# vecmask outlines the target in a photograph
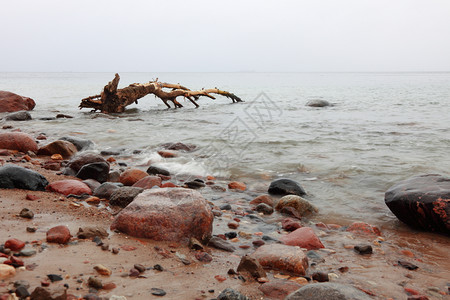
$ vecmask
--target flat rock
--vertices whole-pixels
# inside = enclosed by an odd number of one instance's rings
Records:
[[[355,233],[361,235],[376,235],[380,236],[381,234],[380,230],[377,227],[364,222],[354,222],[349,226],[347,227],[346,231]]]
[[[321,300],[325,299],[342,300],[368,300],[372,299],[368,295],[352,286],[342,284],[326,282],[327,283],[321,283],[309,284],[299,289],[288,296],[285,300]]]
[[[287,207],[291,207],[296,210],[299,216],[303,216],[313,214],[319,211],[318,210],[318,209],[311,204],[305,199],[299,196],[295,195],[286,195],[280,199],[275,208],[276,210],[281,211],[285,208]]]
[[[146,190],[137,196],[132,203],[131,203],[116,216],[111,226],[112,231],[116,229],[132,236],[148,238],[153,240],[172,241],[183,241],[188,242],[191,236],[203,242],[211,237],[213,218],[214,218],[209,205],[199,192],[193,190],[181,188],[164,188],[162,189],[156,189]]]
[[[450,178],[435,174],[424,175],[412,177],[396,184],[388,189],[385,194],[385,202],[388,207],[399,220],[414,228],[424,230],[450,234]]]
[[[77,235],[78,238],[83,239],[90,239],[96,237],[104,238],[108,236],[108,235],[107,231],[103,228],[99,227],[85,226],[87,227],[83,227],[79,228]]]
[[[105,162],[97,162],[93,163],[90,163],[82,166],[81,168],[76,175],[76,177],[84,180],[85,179],[93,179],[101,183],[108,181],[110,168],[109,164]]]
[[[313,99],[315,100],[311,100],[306,103],[306,106],[315,107],[323,107],[330,106],[330,103],[328,101],[319,99]]]
[[[78,151],[83,151],[88,150],[94,148],[94,144],[92,141],[85,139],[84,139],[77,137],[65,136],[58,139],[61,140],[70,142],[75,145]]]
[[[44,191],[48,183],[47,179],[42,175],[37,172],[19,166],[13,165],[6,165],[0,168],[0,188],[11,189],[15,188],[20,189],[38,191]]]
[[[32,119],[31,115],[29,112],[25,111],[18,111],[8,114],[5,118],[5,120],[12,121],[27,121]]]
[[[147,176],[145,177],[144,177],[132,185],[133,187],[137,187],[145,189],[149,189],[155,186],[161,187],[162,181],[160,177],[156,176]]]
[[[291,195],[289,194],[301,196],[306,194],[305,190],[300,186],[300,184],[293,180],[284,178],[282,179],[278,179],[272,182],[271,183],[268,190],[268,193],[274,195]]]
[[[71,194],[76,195],[87,194],[91,195],[92,191],[89,187],[89,186],[82,182],[77,180],[68,179],[66,180],[61,180],[53,182],[52,183],[48,185],[46,189],[50,191],[55,192],[62,194],[66,196]]]
[[[71,143],[67,141],[58,140],[41,147],[38,151],[38,155],[46,155],[50,156],[54,154],[60,154],[62,157],[67,158],[72,157],[77,151],[77,149],[74,144]]]
[[[314,232],[312,228],[308,227],[301,227],[288,234],[281,237],[280,241],[284,244],[292,246],[298,246],[302,248],[305,248],[309,250],[319,249],[324,247],[320,240]]]
[[[38,146],[34,139],[28,134],[20,132],[5,132],[0,134],[0,149],[18,150],[18,151],[26,153],[29,151],[36,152],[38,151]]]
[[[136,196],[144,191],[144,189],[137,187],[120,187],[120,188],[114,191],[111,195],[109,204],[112,205],[121,207],[125,207],[131,203],[136,197]]]
[[[223,250],[229,252],[234,252],[236,249],[231,243],[219,237],[215,236],[211,238],[208,243],[208,246],[213,247],[217,249]]]
[[[270,299],[274,299],[281,300],[285,299],[288,295],[302,287],[302,285],[289,280],[275,279],[260,286],[259,290],[263,292],[265,296]]]
[[[28,97],[21,96],[11,92],[5,91],[0,91],[0,113],[7,112],[13,112],[25,110],[32,110],[35,106],[35,101],[32,99]]]
[[[308,259],[305,253],[298,247],[279,244],[268,244],[260,246],[254,253],[253,252],[250,256],[258,260],[259,263],[265,268],[286,272],[295,275],[300,276],[304,276],[308,267]]]

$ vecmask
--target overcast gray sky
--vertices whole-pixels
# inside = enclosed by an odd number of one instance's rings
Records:
[[[213,1],[209,0],[187,1],[149,1],[79,0],[75,1],[47,0],[0,0],[1,7],[0,28],[0,71],[91,71],[122,72],[131,71],[154,72],[216,72],[251,71],[287,72],[408,71],[450,71],[450,0],[343,0],[251,1],[241,0]]]

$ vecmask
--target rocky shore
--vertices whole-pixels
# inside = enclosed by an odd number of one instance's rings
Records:
[[[349,220],[337,220],[331,223],[309,199],[304,187],[294,180],[284,178],[256,184],[223,178],[187,176],[180,178],[152,164],[135,165],[132,159],[113,153],[93,151],[93,142],[69,135],[60,139],[42,134],[36,136],[21,132],[15,123],[4,125],[0,133],[0,217],[2,229],[0,233],[0,299],[150,299],[155,298],[178,299],[446,299],[449,294],[450,267],[447,183],[446,177],[414,179],[417,189],[417,180],[435,180],[438,192],[429,202],[434,204],[419,212],[421,228],[442,234],[419,231],[399,232],[383,230],[371,224]],[[159,155],[168,160],[196,149],[195,144],[169,143],[160,146]],[[386,203],[391,208],[392,198],[403,198],[404,182],[386,193]]]

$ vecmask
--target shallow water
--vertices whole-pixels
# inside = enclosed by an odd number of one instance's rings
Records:
[[[384,204],[384,191],[396,182],[417,174],[430,173],[450,174],[450,123],[448,119],[450,111],[450,73],[157,73],[122,73],[120,88],[134,82],[145,82],[159,77],[160,81],[180,83],[192,89],[215,87],[231,91],[246,101],[231,105],[229,100],[220,96],[215,100],[205,98],[199,101],[200,107],[196,110],[190,102],[183,101],[184,108],[167,110],[164,104],[152,96],[145,97],[123,114],[110,116],[77,109],[80,99],[100,92],[103,86],[114,77],[113,73],[0,73],[0,90],[8,90],[34,99],[38,105],[31,113],[35,120],[12,124],[27,132],[44,132],[51,136],[74,135],[93,140],[99,150],[113,149],[144,150],[141,154],[132,156],[137,164],[151,160],[177,174],[212,175],[246,181],[254,192],[264,192],[272,179],[279,177],[288,177],[299,181],[309,193],[308,199],[321,209],[321,216],[344,224],[353,220],[364,220],[382,227],[392,228],[403,227],[388,210]],[[178,141],[196,144],[199,150],[183,157],[169,160],[155,156],[155,150],[160,143]],[[306,102],[313,99],[325,99],[334,105],[323,109],[305,106]],[[55,116],[56,111],[74,116],[74,118],[43,121],[38,118]]]

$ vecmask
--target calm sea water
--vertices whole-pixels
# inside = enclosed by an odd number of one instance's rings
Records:
[[[243,99],[244,103],[232,104],[228,99],[218,96],[216,100],[206,98],[199,100],[200,108],[196,109],[189,101],[181,101],[185,108],[168,110],[162,102],[153,96],[146,96],[122,115],[109,116],[77,109],[80,99],[100,92],[105,84],[113,78],[114,73],[0,73],[0,88],[33,98],[37,104],[31,114],[35,120],[12,124],[24,131],[35,133],[44,132],[51,136],[75,135],[93,140],[98,150],[125,149],[127,153],[137,149],[145,151],[132,157],[138,163],[153,161],[177,174],[209,174],[246,181],[253,190],[263,192],[273,178],[288,177],[299,181],[309,193],[309,197],[330,219],[367,220],[380,226],[401,226],[384,205],[384,191],[396,182],[414,175],[428,173],[450,174],[450,73],[201,73],[122,73],[120,87],[136,82],[146,82],[159,77],[160,81],[180,83],[192,89],[216,87],[233,92]],[[159,143],[178,141],[196,144],[199,150],[180,158],[165,160],[154,154]],[[304,105],[312,99],[328,100],[334,106],[323,108],[313,108]],[[55,116],[56,112],[69,114],[75,118],[45,121],[38,118]]]

